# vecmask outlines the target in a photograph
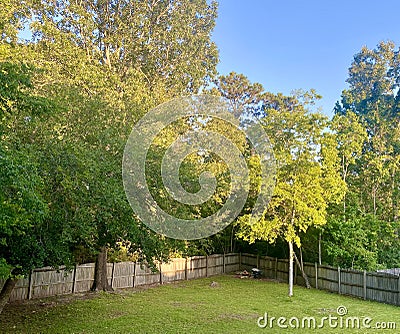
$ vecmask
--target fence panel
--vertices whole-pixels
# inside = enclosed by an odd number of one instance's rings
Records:
[[[368,273],[366,277],[367,295],[367,299],[396,305],[400,305],[400,277],[393,275],[381,273]]]
[[[240,255],[237,253],[229,253],[225,254],[225,272],[228,273],[234,272],[240,270],[240,264],[239,259]]]
[[[135,263],[133,262],[122,262],[120,263],[115,263],[114,266],[114,270],[112,280],[112,287],[115,288],[127,288],[135,286],[133,280],[134,282]]]
[[[160,273],[156,271],[153,270],[144,264],[138,263],[136,263],[135,272],[135,281],[134,285],[136,286],[145,285],[149,285],[157,283],[160,283]]]
[[[241,264],[241,270],[245,270],[249,271],[253,268],[259,267],[258,266],[258,256],[253,254],[243,253],[241,255],[241,261],[240,266]]]
[[[83,264],[76,267],[74,292],[84,292],[89,291],[92,287],[94,282],[95,272],[95,263],[86,263],[88,264]]]
[[[176,258],[171,260],[171,261],[167,263],[163,263],[161,266],[162,280],[163,283],[181,280],[185,280],[186,276],[185,271],[186,265],[186,261],[188,261],[184,258]]]
[[[208,264],[207,271],[207,275],[210,276],[222,274],[224,273],[224,255],[216,254],[208,256],[208,261],[207,266]]]

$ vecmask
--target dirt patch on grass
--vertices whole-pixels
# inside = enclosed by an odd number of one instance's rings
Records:
[[[79,300],[86,300],[96,298],[100,294],[92,292],[85,293],[79,293],[67,295],[63,295],[45,298],[41,299],[37,299],[18,301],[11,302],[6,305],[3,311],[0,315],[0,323],[17,323],[22,322],[28,318],[31,314],[37,313],[46,312],[46,310],[59,306],[68,304],[74,301]]]

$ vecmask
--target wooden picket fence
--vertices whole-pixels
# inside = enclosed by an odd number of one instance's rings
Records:
[[[243,253],[231,253],[205,256],[196,256],[188,258],[176,258],[167,263],[159,263],[157,271],[152,271],[146,264],[130,262],[109,263],[107,268],[109,283],[114,289],[129,288],[153,284],[163,284],[169,282],[213,276],[245,269],[249,271],[255,267],[261,269],[265,277],[287,282],[288,278],[288,260]],[[400,276],[391,274],[345,269],[330,266],[308,263],[304,263],[304,270],[308,277],[312,287],[337,293],[400,306]],[[95,267],[94,263],[78,265],[69,271],[64,268],[55,269],[48,267],[33,270],[27,278],[19,280],[11,295],[12,301],[46,297],[65,294],[89,292],[94,282]],[[298,285],[306,285],[301,273],[295,265],[294,276],[294,283]],[[5,283],[0,280],[0,288]]]

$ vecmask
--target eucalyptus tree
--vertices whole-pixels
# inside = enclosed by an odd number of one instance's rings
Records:
[[[349,70],[349,89],[343,91],[340,103],[338,103],[335,111],[336,115],[343,115],[350,119],[352,114],[356,115],[360,124],[364,127],[367,136],[363,143],[361,156],[357,161],[357,170],[355,174],[360,182],[355,186],[359,188],[359,196],[363,211],[371,213],[381,219],[392,221],[398,220],[400,161],[399,135],[400,129],[399,97],[400,71],[400,54],[393,42],[381,42],[374,50],[363,47],[361,51],[354,56],[353,62]],[[339,129],[339,134],[343,137],[343,132]]]

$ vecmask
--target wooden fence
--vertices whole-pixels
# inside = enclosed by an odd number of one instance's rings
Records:
[[[152,284],[161,284],[169,282],[207,277],[256,267],[262,270],[265,277],[287,282],[288,278],[288,260],[243,253],[232,253],[206,256],[196,256],[188,258],[176,258],[167,263],[158,264],[158,271],[154,272],[144,264],[131,262],[109,263],[107,268],[109,283],[114,288],[127,288]],[[308,277],[312,287],[338,293],[395,305],[400,305],[400,277],[392,274],[345,269],[308,263],[304,263],[304,270]],[[90,290],[93,284],[95,271],[95,263],[90,263],[76,266],[72,271],[68,271],[63,268],[56,270],[49,268],[34,269],[27,278],[19,280],[11,295],[12,301],[36,298],[42,298],[57,295],[86,292]],[[306,285],[301,273],[295,265],[294,270],[294,283],[300,285]],[[5,283],[0,280],[0,288]]]
[[[361,298],[400,306],[400,276],[386,273],[376,272],[370,272],[348,269],[343,269],[336,267],[308,263],[304,263],[303,268],[309,279],[311,286],[315,288],[346,295],[349,295]],[[289,265],[287,259],[280,259],[268,257],[262,257],[251,254],[241,254],[240,259],[240,267],[249,270],[254,267],[261,269],[266,277],[283,281],[288,281],[288,269]],[[305,286],[305,282],[301,274],[296,265],[294,268],[294,284]]]
[[[181,280],[186,280],[222,274],[228,272],[239,270],[239,254],[225,254],[205,256],[196,256],[188,258],[177,258],[173,259],[168,263],[159,264],[158,271],[154,272],[149,267],[144,264],[131,262],[109,263],[107,268],[109,283],[113,288],[127,288],[158,283],[161,284]],[[58,270],[48,267],[33,270],[27,278],[18,280],[9,300],[13,301],[37,298],[41,298],[58,295],[85,292],[90,291],[94,281],[95,271],[95,263],[87,263],[75,267],[72,271],[61,268]],[[0,281],[0,290],[4,284],[4,281]]]

